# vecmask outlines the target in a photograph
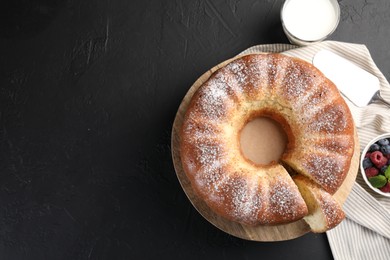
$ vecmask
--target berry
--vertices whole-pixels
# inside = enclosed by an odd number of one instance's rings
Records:
[[[370,178],[374,176],[377,176],[379,172],[379,170],[378,169],[374,167],[370,167],[370,168],[365,169],[365,173],[368,178]]]
[[[385,174],[386,171],[388,167],[388,165],[384,165],[386,166],[381,167],[380,172],[381,174]]]
[[[390,145],[386,144],[388,145],[385,145],[380,147],[380,151],[385,155],[386,155],[390,154]]]
[[[380,189],[381,191],[386,193],[390,193],[390,182],[387,182],[387,184],[381,188]]]
[[[370,158],[364,158],[363,163],[363,168],[366,169],[372,167],[373,167],[373,163],[371,162]]]
[[[378,140],[377,143],[381,146],[389,145],[389,140],[385,138],[385,139]]]
[[[377,143],[375,143],[371,145],[369,151],[372,152],[379,151],[380,147]]]
[[[371,152],[367,152],[364,157],[365,158],[369,158],[371,154]]]
[[[370,156],[370,158],[373,164],[379,169],[387,164],[388,160],[387,157],[383,156],[383,154],[379,151],[374,151]]]

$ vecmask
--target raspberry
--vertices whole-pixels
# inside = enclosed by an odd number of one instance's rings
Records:
[[[365,169],[365,173],[368,178],[378,175],[379,171],[378,169],[374,167],[370,167],[370,168]]]
[[[390,182],[387,182],[387,184],[381,188],[380,189],[381,191],[386,193],[390,193]]]
[[[383,156],[383,154],[379,151],[374,151],[370,156],[370,158],[373,164],[379,169],[386,165],[388,161],[387,157]]]
[[[365,158],[369,158],[371,154],[371,152],[367,152],[364,157]]]

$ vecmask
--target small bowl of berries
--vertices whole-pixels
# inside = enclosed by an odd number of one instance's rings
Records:
[[[360,165],[361,171],[363,178],[367,184],[371,189],[377,193],[390,198],[390,133],[389,133],[378,136],[370,141],[362,153]]]

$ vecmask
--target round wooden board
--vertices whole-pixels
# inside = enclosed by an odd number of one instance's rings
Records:
[[[190,201],[199,213],[208,221],[221,230],[229,234],[243,239],[257,241],[282,241],[296,238],[310,232],[310,228],[303,219],[292,223],[272,226],[246,226],[223,218],[216,214],[200,199],[196,196],[186,175],[182,166],[180,154],[180,130],[182,126],[184,116],[190,101],[193,95],[196,91],[210,76],[214,72],[240,56],[225,61],[214,67],[202,75],[191,87],[185,96],[180,105],[175,118],[172,130],[171,140],[172,156],[175,170],[179,181],[183,189]],[[355,181],[359,166],[359,162],[360,148],[356,128],[355,131],[355,152],[353,156],[349,172],[345,180],[340,188],[334,196],[342,206],[345,201]]]

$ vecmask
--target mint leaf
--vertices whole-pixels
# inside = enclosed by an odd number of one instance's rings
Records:
[[[390,181],[390,166],[386,169],[385,173],[385,177]]]
[[[376,188],[380,188],[387,184],[387,179],[386,177],[382,175],[377,175],[379,176],[375,176],[368,179],[372,186]]]

